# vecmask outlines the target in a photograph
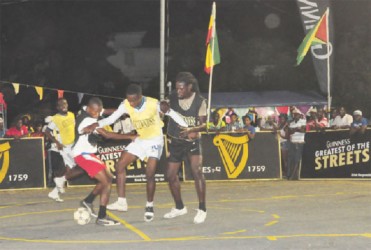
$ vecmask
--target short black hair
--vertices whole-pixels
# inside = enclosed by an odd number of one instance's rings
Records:
[[[88,106],[95,105],[96,105],[100,107],[104,106],[103,105],[102,100],[100,98],[96,97],[91,97],[93,98],[90,98],[88,102]]]
[[[176,82],[182,82],[186,84],[187,85],[192,84],[192,89],[193,91],[198,93],[199,91],[198,81],[194,75],[192,73],[188,72],[179,72],[176,77]]]
[[[126,94],[127,95],[142,95],[142,87],[140,85],[136,84],[131,84],[127,87]]]

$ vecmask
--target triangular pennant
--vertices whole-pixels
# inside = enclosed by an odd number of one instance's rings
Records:
[[[15,91],[15,94],[18,94],[19,92],[19,83],[12,83],[13,86]]]
[[[35,86],[35,89],[39,96],[40,100],[44,99],[43,98],[43,87],[41,87]]]
[[[78,103],[80,104],[83,98],[84,94],[85,93],[77,93],[78,99]]]

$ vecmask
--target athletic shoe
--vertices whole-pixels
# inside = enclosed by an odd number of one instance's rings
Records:
[[[180,209],[172,208],[170,212],[165,214],[164,217],[164,218],[169,219],[177,217],[183,215],[187,214],[187,208],[185,207],[182,208],[184,209]]]
[[[64,192],[65,194],[65,190],[64,188],[65,182],[63,177],[56,177],[55,176],[54,181],[59,192],[63,194]]]
[[[121,223],[113,219],[106,215],[104,218],[97,218],[96,223],[97,225],[106,226],[113,226],[120,225]]]
[[[127,202],[121,203],[120,203],[117,201],[111,204],[107,205],[107,209],[110,210],[125,212],[128,211],[128,207]]]
[[[98,217],[94,210],[93,205],[92,203],[88,203],[83,200],[80,202],[80,206],[86,208],[89,212],[92,217],[96,218]]]
[[[199,209],[195,209],[197,210],[197,213],[195,217],[194,218],[194,223],[197,224],[203,223],[205,221],[207,214],[207,212]]]
[[[57,202],[63,202],[63,201],[59,196],[57,192],[54,192],[52,191],[48,193],[48,197],[56,201]]]
[[[144,221],[147,222],[151,222],[153,220],[154,216],[154,208],[152,207],[146,207],[145,210],[144,217]]]

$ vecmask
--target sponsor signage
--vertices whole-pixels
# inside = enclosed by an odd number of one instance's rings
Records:
[[[98,158],[102,160],[105,164],[108,170],[115,176],[116,174],[115,168],[115,164],[118,160],[128,144],[130,143],[130,140],[108,140],[99,144],[97,154]],[[145,183],[146,181],[145,170],[146,166],[146,162],[138,160],[127,167],[126,183]],[[157,170],[155,176],[156,182],[165,182],[165,175],[166,163],[165,154],[164,152],[157,166]],[[86,174],[85,175],[76,178],[76,179],[69,181],[69,185],[92,185],[96,182]],[[116,183],[115,179],[113,179],[113,183]]]
[[[202,143],[203,163],[202,170],[207,180],[225,180],[248,179],[274,179],[281,178],[279,149],[278,142],[274,134],[269,132],[256,133],[254,140],[249,140],[246,134],[238,133],[202,134]],[[190,168],[186,162],[184,169],[186,180],[193,179]]]
[[[43,146],[43,138],[25,138],[20,140],[10,139],[0,139],[0,190],[27,188],[45,188],[44,155]]]
[[[301,178],[347,178],[358,179],[371,178],[370,143],[371,145],[371,130],[369,129],[362,135],[355,135],[350,137],[349,130],[335,131],[327,131],[324,133],[307,133],[305,139],[306,142],[304,146],[301,171]]]

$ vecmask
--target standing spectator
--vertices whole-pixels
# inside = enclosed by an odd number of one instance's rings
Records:
[[[127,134],[133,132],[134,132],[134,128],[129,115],[128,114],[124,114],[114,123],[113,128],[113,132],[123,134]]]
[[[275,121],[274,116],[273,114],[269,114],[266,119],[265,122],[261,125],[260,130],[263,131],[273,131],[276,126],[277,128],[277,125]]]
[[[331,126],[331,128],[336,129],[349,129],[351,125],[353,122],[353,118],[351,115],[347,114],[346,110],[344,107],[340,107],[339,112],[339,113],[335,118]]]
[[[227,130],[233,132],[234,132],[241,129],[242,127],[240,122],[239,119],[238,115],[235,113],[231,113],[233,114],[230,114],[231,121],[227,126]]]
[[[296,108],[292,110],[293,120],[289,123],[289,127],[288,131],[290,138],[288,153],[288,180],[299,180],[300,168],[301,161],[303,150],[305,133],[306,121],[305,119],[301,118],[302,116],[301,112]]]
[[[367,119],[362,117],[362,111],[360,110],[355,110],[353,113],[354,120],[350,127],[350,135],[359,134],[364,134],[366,130],[368,123]]]
[[[334,128],[334,123],[335,119],[339,114],[338,109],[336,108],[332,110],[331,109],[330,115],[329,126],[330,128]]]
[[[287,176],[288,171],[287,167],[288,159],[288,124],[288,118],[287,114],[280,114],[279,117],[279,122],[275,130],[277,133],[279,137],[281,153],[282,165],[282,174],[283,176]]]
[[[214,110],[211,117],[212,120],[211,121],[207,123],[207,129],[210,131],[225,131],[226,129],[226,123],[221,119],[219,114],[217,110]]]
[[[315,131],[324,130],[327,126],[328,128],[328,121],[324,114],[324,109],[319,107],[318,112],[316,108],[313,108],[309,110],[310,115],[310,119],[306,124],[306,131],[310,131],[317,130]]]
[[[244,126],[243,125],[242,131],[246,131],[249,138],[251,140],[255,138],[255,127],[251,125],[252,120],[251,115],[246,115],[242,117]]]
[[[4,137],[7,138],[13,138],[17,139],[25,137],[27,137],[29,132],[27,127],[24,125],[23,124],[22,117],[19,116],[15,118],[14,125],[7,130]]]

